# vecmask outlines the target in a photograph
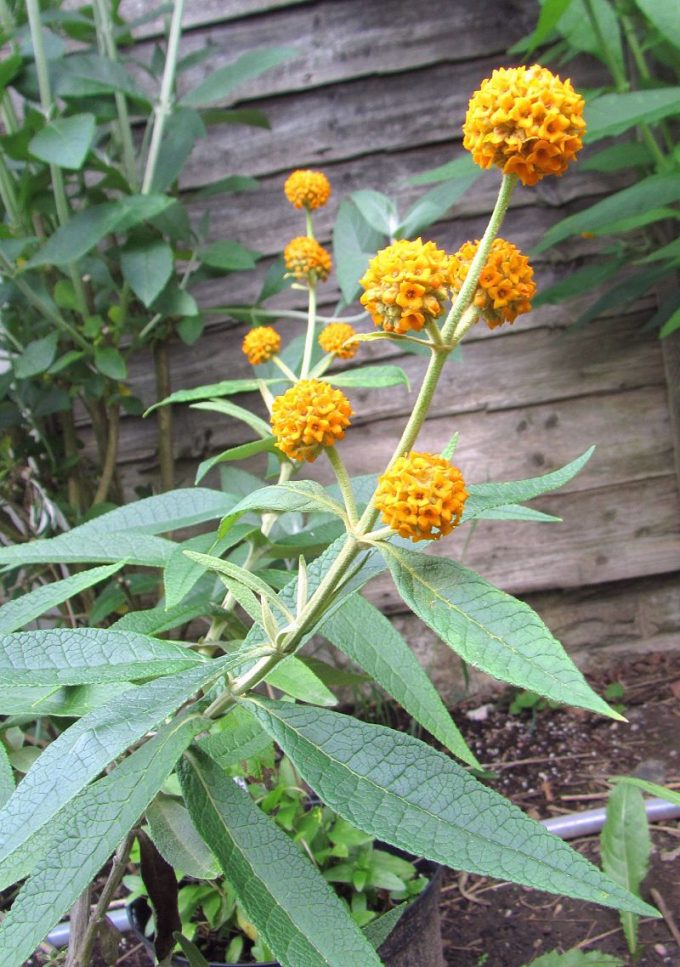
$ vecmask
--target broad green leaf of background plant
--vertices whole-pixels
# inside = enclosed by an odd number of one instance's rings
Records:
[[[328,710],[276,702],[258,697],[244,702],[292,761],[303,778],[328,806],[357,828],[399,848],[457,869],[512,881],[540,889],[649,915],[657,912],[606,877],[589,862],[499,794],[485,787],[454,761],[414,737]]]
[[[574,949],[561,953],[555,950],[544,954],[523,967],[623,967],[623,962],[620,958],[597,951],[585,951]]]
[[[352,192],[349,197],[356,206],[367,223],[374,229],[382,235],[390,237],[394,234],[398,224],[398,217],[395,204],[389,197],[378,191],[367,189]]]
[[[201,462],[196,470],[196,483],[200,482],[209,472],[213,468],[221,463],[242,460],[261,453],[270,452],[276,452],[274,436],[263,438],[233,447]]]
[[[153,178],[151,185],[151,192],[166,192],[181,173],[197,141],[208,133],[198,111],[187,108],[179,107],[172,114],[167,124]]]
[[[609,67],[609,62],[615,62],[623,74],[624,71],[620,19],[610,0],[588,0],[588,7],[583,0],[572,0],[557,24],[557,29],[573,47],[591,54],[601,60]],[[599,31],[607,51],[602,50],[599,38],[594,29],[589,13],[591,8]]]
[[[206,265],[226,271],[237,271],[255,269],[257,254],[233,240],[220,240],[213,243],[201,251],[198,258]]]
[[[205,753],[194,747],[185,754],[178,771],[189,811],[206,843],[213,849],[248,918],[262,935],[283,967],[378,967],[382,963],[368,941],[346,911],[342,903],[297,845],[266,816],[243,790]]]
[[[146,818],[151,838],[164,859],[177,871],[199,879],[213,879],[219,875],[220,869],[214,856],[199,834],[185,806],[177,799],[160,792],[146,809]]]
[[[179,627],[198,617],[205,615],[210,606],[209,593],[192,596],[189,600],[174,607],[166,609],[163,603],[149,609],[138,611],[128,612],[116,621],[111,627],[120,630],[136,631],[143,634],[158,635],[171,629]]]
[[[96,129],[96,120],[93,114],[85,113],[56,118],[49,122],[29,141],[29,150],[33,156],[49,164],[72,170],[78,170],[82,167],[94,140]]]
[[[111,773],[86,789],[62,810],[56,818],[44,851],[37,859],[33,874],[20,891],[0,928],[0,947],[4,967],[20,967],[91,881],[148,805],[195,734],[205,727],[205,722],[195,717],[171,723],[124,761]]]
[[[481,176],[481,172],[473,160],[471,155],[466,151],[454,160],[412,176],[408,179],[408,183],[414,185],[427,184],[459,178],[466,178],[474,172]]]
[[[602,868],[605,873],[636,896],[640,896],[640,886],[647,873],[652,846],[642,792],[630,784],[618,783],[610,792],[607,803],[606,819],[600,838]],[[623,910],[620,915],[629,951],[634,955],[638,945],[638,916]]]
[[[172,248],[166,241],[156,238],[142,243],[133,242],[125,246],[120,253],[120,263],[124,279],[141,302],[148,308],[164,288],[172,273],[174,260]]]
[[[127,365],[122,355],[117,348],[110,346],[95,347],[94,356],[95,365],[98,371],[112,380],[119,381],[125,380],[128,374]]]
[[[276,666],[266,677],[266,681],[274,687],[295,698],[310,704],[325,706],[333,706],[338,704],[337,698],[308,666],[293,655],[290,655]]]
[[[56,688],[49,686],[0,687],[0,715],[22,715],[39,716],[46,715],[60,717],[76,718],[83,716],[134,688],[130,683],[109,683],[98,685],[66,686]]]
[[[573,0],[544,0],[541,5],[537,24],[532,34],[510,50],[510,53],[521,52],[528,56],[538,47],[548,40],[560,19]]]
[[[58,336],[55,332],[47,336],[30,342],[25,346],[23,351],[13,362],[14,374],[20,379],[25,379],[43,373],[52,365],[57,352]]]
[[[680,793],[669,789],[660,785],[632,776],[614,776],[611,781],[623,784],[629,784],[642,790],[652,795],[663,799],[676,805],[680,806]]]
[[[362,668],[420,724],[454,754],[470,765],[480,768],[480,764],[469,748],[441,699],[415,655],[391,622],[376,608],[358,594],[352,594],[330,618],[322,622],[318,632]]]
[[[30,686],[41,685],[69,685],[90,684],[158,677],[163,675],[174,674],[206,662],[205,658],[182,644],[177,644],[127,631],[92,628],[57,628],[0,635],[0,678],[4,685]]]
[[[479,178],[482,173],[478,168],[467,175],[448,180],[431,189],[420,198],[408,212],[396,230],[396,237],[410,239],[416,237],[426,228],[445,215],[448,211],[469,189]]]
[[[659,31],[665,39],[680,50],[680,17],[678,17],[678,8],[675,0],[634,0],[635,4]]]
[[[680,87],[665,87],[636,91],[604,94],[588,102],[585,108],[584,117],[587,126],[584,142],[590,143],[605,137],[617,135],[642,122],[652,124],[666,117],[680,113]]]
[[[216,660],[177,675],[167,676],[129,691],[123,703],[118,696],[82,718],[59,735],[44,751],[26,775],[11,798],[0,812],[0,889],[21,878],[30,870],[35,859],[31,845],[33,835],[49,823],[59,810],[69,802],[113,760],[175,710],[199,689],[231,667],[236,667],[240,659],[226,658]]]
[[[540,291],[533,301],[535,307],[545,304],[556,304],[567,298],[583,294],[601,283],[605,281],[620,270],[622,263],[620,259],[611,259],[603,262],[586,265],[550,286]]]
[[[365,272],[369,262],[379,247],[383,246],[386,241],[385,235],[378,231],[367,222],[355,204],[348,199],[344,199],[339,206],[333,231],[333,248],[336,276],[345,304],[351,303],[360,291],[358,280]]]
[[[298,52],[294,48],[281,46],[250,51],[240,56],[235,62],[213,72],[200,84],[181,99],[181,105],[195,107],[206,106],[227,98],[235,87],[296,56]]]
[[[474,572],[455,562],[384,544],[382,549],[398,591],[407,605],[447,644],[468,663],[503,681],[531,690],[556,701],[585,708],[618,719],[623,718],[592,690],[573,662],[536,613],[529,606],[496,588]]]
[[[377,365],[356,368],[337,373],[325,374],[324,379],[336,386],[353,387],[387,388],[398,385],[403,385],[410,389],[410,385],[408,377],[401,367],[390,365]]]

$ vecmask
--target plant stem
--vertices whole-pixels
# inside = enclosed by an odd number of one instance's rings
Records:
[[[78,956],[84,937],[87,932],[90,913],[91,888],[89,884],[72,906],[70,912],[70,928],[68,950],[65,962],[65,967],[85,967],[86,963]]]
[[[83,507],[78,462],[78,448],[72,407],[60,414],[64,445],[64,453],[70,466],[68,472],[67,485],[68,501],[78,514]]]
[[[174,489],[174,464],[172,426],[172,413],[170,405],[157,408],[156,414],[158,433],[158,453],[160,465],[161,489],[164,492]],[[171,393],[171,382],[167,342],[161,341],[154,343],[153,350],[156,390],[158,400],[166,399]]]
[[[108,417],[108,432],[104,462],[101,470],[101,474],[95,495],[93,499],[93,505],[104,502],[107,498],[115,471],[118,452],[119,430],[119,407],[117,403],[113,403],[109,408]]]
[[[278,355],[274,355],[271,359],[271,362],[278,367],[283,374],[294,383],[298,382],[298,378],[294,372],[288,367]]]
[[[633,23],[627,15],[617,10],[620,18],[628,46],[635,62],[640,77],[646,81],[651,81],[651,74],[647,64]],[[669,169],[670,165],[669,159],[664,154],[658,143],[650,126],[645,122],[641,122],[638,126],[641,136],[655,159],[658,169],[662,171]]]
[[[17,200],[12,175],[7,165],[3,154],[0,152],[0,197],[4,207],[11,220],[13,227],[20,226],[23,220],[22,215]]]
[[[326,448],[326,453],[336,476],[347,513],[349,522],[353,528],[356,524],[358,519],[358,515],[350,478],[348,472],[340,454],[335,446]]]
[[[150,143],[141,190],[141,194],[148,194],[151,190],[160,152],[162,140],[166,122],[172,110],[174,95],[174,88],[179,46],[181,35],[184,0],[174,0],[173,11],[169,31],[164,73],[162,78],[159,99],[156,109]]]
[[[301,366],[300,379],[304,379],[308,378],[311,363],[316,323],[316,280],[310,277],[308,288],[308,302],[307,325],[302,364]]]
[[[135,836],[134,831],[131,831],[119,846],[114,855],[110,872],[95,908],[91,915],[81,943],[76,953],[77,958],[76,964],[83,967],[87,967],[91,964],[93,951],[99,925],[106,915],[109,906],[123,878]]]

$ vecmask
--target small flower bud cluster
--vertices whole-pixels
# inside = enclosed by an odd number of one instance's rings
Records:
[[[312,272],[317,280],[324,281],[328,278],[332,265],[331,255],[316,240],[308,236],[301,236],[293,239],[286,245],[284,252],[284,260],[287,270],[299,279],[308,279]]]
[[[284,192],[289,202],[297,209],[304,208],[311,210],[324,206],[328,201],[331,194],[331,186],[329,180],[322,172],[310,170],[295,170],[287,179],[284,185]]]
[[[460,521],[468,494],[461,472],[443,457],[428,453],[412,451],[398,458],[390,469],[379,478],[374,506],[382,512],[382,520],[402,537],[417,542],[423,540],[436,540],[449,534]]]
[[[326,325],[319,336],[319,343],[324,352],[334,355],[342,359],[352,359],[356,354],[359,347],[359,341],[355,339],[356,333],[354,329],[349,323],[339,322],[333,322]]]
[[[281,345],[281,338],[278,332],[271,326],[256,326],[249,331],[243,339],[242,350],[251,365],[256,365],[266,362],[279,352]]]
[[[341,391],[319,379],[305,379],[299,381],[274,400],[272,407],[271,424],[277,447],[291,459],[302,461],[313,462],[324,447],[332,446],[343,438],[345,429],[349,428],[352,411],[350,403]]]
[[[479,277],[477,289],[472,302],[481,312],[489,328],[493,329],[506,322],[513,323],[518,315],[531,311],[531,301],[536,289],[533,279],[533,270],[527,257],[513,244],[501,238],[495,238],[486,263]],[[461,289],[478,248],[479,241],[465,243],[454,256],[455,272],[452,285],[457,292]]]

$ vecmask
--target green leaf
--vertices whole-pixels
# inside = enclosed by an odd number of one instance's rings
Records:
[[[185,756],[179,767],[179,774],[188,808],[203,838],[214,851],[245,912],[283,967],[379,967],[381,960],[346,911],[342,903],[296,844],[254,804],[249,794],[235,783],[200,749],[193,748]]]
[[[240,124],[258,127],[269,130],[271,126],[267,116],[261,111],[253,108],[233,109],[226,109],[215,108],[211,109],[202,110],[200,115],[205,124],[210,125],[226,123],[231,124]]]
[[[357,828],[399,848],[461,870],[512,881],[539,889],[650,915],[656,912],[603,875],[586,859],[494,791],[485,787],[455,762],[414,737],[328,710],[272,701],[258,697],[245,703],[284,751],[303,778],[328,806]]]
[[[572,47],[587,52],[600,59],[609,68],[610,62],[615,62],[621,73],[625,74],[621,37],[620,20],[617,12],[608,0],[588,0],[588,6],[581,0],[573,0],[558,22],[558,29]],[[590,14],[591,10],[597,25],[597,33],[594,29]]]
[[[308,666],[297,658],[291,655],[278,664],[266,677],[266,681],[272,686],[301,701],[311,704],[325,706],[333,706],[338,704],[337,698]]]
[[[250,571],[228,561],[212,556],[191,551],[184,551],[185,555],[208,569],[242,584],[255,594],[261,596],[280,612],[287,621],[293,620],[293,616],[290,610],[284,605],[280,599],[265,582]]]
[[[225,193],[236,193],[255,190],[259,187],[259,183],[256,179],[249,176],[233,175],[220,179],[205,186],[194,194],[193,198],[197,200]]]
[[[680,87],[666,87],[619,93],[608,93],[592,99],[587,103],[584,114],[587,127],[584,139],[586,143],[617,135],[640,123],[653,124],[666,117],[680,113]]]
[[[361,667],[418,722],[454,754],[470,765],[480,768],[479,762],[470,750],[424,670],[407,644],[390,621],[360,595],[353,593],[332,616],[321,624],[319,632],[341,651]]]
[[[225,770],[229,767],[249,758],[258,755],[271,744],[271,739],[258,721],[243,707],[237,706],[216,724],[220,730],[199,741],[199,746]]]
[[[390,237],[395,233],[399,221],[395,204],[389,197],[380,192],[368,189],[355,191],[349,196],[358,209],[365,220],[370,226],[382,235]]]
[[[467,175],[448,180],[431,189],[421,197],[409,211],[399,226],[396,232],[396,238],[412,238],[419,235],[423,230],[444,216],[449,210],[469,189],[479,178],[482,173],[479,168]]]
[[[428,184],[435,182],[461,178],[466,178],[476,171],[481,175],[477,166],[469,153],[466,152],[454,160],[409,178],[408,183],[413,185]]]
[[[603,149],[579,162],[580,170],[593,170],[608,173],[632,167],[643,167],[653,163],[653,158],[648,148],[645,144],[630,141],[622,144],[615,144]]]
[[[236,446],[203,461],[199,464],[196,474],[196,483],[200,482],[212,468],[221,463],[240,460],[265,452],[275,452],[275,442],[274,437],[270,435],[269,437]]]
[[[164,288],[173,271],[173,252],[171,246],[161,239],[154,239],[141,243],[134,242],[124,247],[120,254],[121,271],[125,280],[138,298],[148,308]]]
[[[53,819],[60,809],[69,802],[114,759],[173,712],[199,689],[244,659],[229,658],[215,660],[177,675],[167,676],[129,691],[123,704],[118,696],[82,718],[63,732],[45,749],[0,813],[0,882],[5,886],[23,877],[31,868],[36,858],[32,851],[32,836]]]
[[[203,956],[195,945],[180,933],[176,932],[174,936],[188,962],[189,967],[210,967],[209,963]]]
[[[58,336],[55,332],[45,337],[28,343],[20,356],[16,358],[13,364],[15,375],[20,379],[26,379],[44,372],[50,367],[54,360],[57,352]]]
[[[611,782],[631,785],[640,789],[648,793],[653,796],[661,798],[680,807],[680,792],[673,791],[660,785],[632,776],[613,776]]]
[[[0,547],[0,566],[14,566],[49,563],[67,564],[72,563],[103,563],[123,561],[148,566],[162,566],[177,546],[172,542],[158,537],[135,533],[110,531],[102,532],[85,530],[85,526],[49,539],[41,539],[8,547]]]
[[[180,175],[198,140],[206,136],[207,132],[200,114],[189,108],[179,107],[172,114],[167,124],[151,186],[152,192],[166,192]]]
[[[205,658],[183,645],[152,638],[132,632],[91,628],[56,628],[47,630],[20,632],[0,636],[0,676],[5,685],[73,685],[114,681],[127,681],[176,673],[205,662]]]
[[[572,325],[576,328],[584,325],[594,319],[598,318],[603,311],[616,305],[624,304],[629,305],[647,291],[660,279],[669,274],[672,270],[666,266],[658,266],[655,268],[645,269],[624,277],[623,281],[609,289],[586,310],[582,313]]]
[[[211,267],[228,271],[234,271],[254,269],[258,254],[231,240],[220,240],[203,249],[199,254],[200,261]]]
[[[623,967],[623,962],[620,958],[597,951],[583,951],[576,948],[562,953],[555,950],[544,954],[524,967]]]
[[[121,64],[106,57],[90,54],[69,54],[69,56],[61,58],[52,67],[51,74],[54,86],[54,93],[59,97],[87,98],[119,91],[129,95],[142,105],[150,107],[144,95]]]
[[[159,407],[173,403],[182,403],[239,394],[258,390],[260,384],[270,385],[289,381],[282,378],[261,380],[255,378],[251,379],[226,380],[218,383],[210,384],[192,389],[176,391],[169,396],[148,408],[144,415],[148,415]]]
[[[68,222],[55,231],[27,264],[27,268],[51,265],[61,266],[75,261],[85,255],[108,234],[123,232],[158,215],[174,202],[172,198],[162,195],[130,195],[114,201],[91,206],[73,215]]]
[[[184,805],[176,799],[160,792],[147,808],[146,815],[150,835],[158,850],[165,860],[178,871],[199,879],[214,879],[219,873],[219,867],[215,858],[202,839]]]
[[[680,308],[678,308],[664,323],[659,333],[659,338],[664,338],[671,334],[671,333],[680,329]]]
[[[573,479],[588,461],[596,448],[592,446],[579,457],[559,469],[538,477],[508,482],[472,484],[468,485],[469,495],[465,505],[462,520],[467,521],[480,517],[488,511],[510,504],[521,503],[557,489]]]
[[[401,903],[380,916],[363,927],[363,931],[367,938],[374,948],[378,949],[387,939],[391,934],[399,921],[410,905],[409,903]]]
[[[23,64],[23,59],[20,53],[14,52],[5,57],[0,64],[0,90],[4,90],[13,78],[17,75]]]
[[[29,150],[33,156],[49,164],[72,170],[79,170],[83,165],[93,143],[96,132],[96,120],[93,114],[85,113],[57,118],[49,122],[29,141]]]
[[[56,688],[52,686],[24,687],[0,687],[0,715],[10,715],[50,716],[74,718],[83,716],[133,688],[130,684],[109,683],[100,685],[65,686]]]
[[[15,789],[15,784],[12,766],[9,759],[7,751],[3,743],[0,742],[0,809],[9,800]]]
[[[397,385],[404,385],[410,390],[410,385],[408,377],[402,368],[394,365],[376,365],[356,368],[337,373],[327,374],[324,379],[336,386],[353,387],[387,388]]]
[[[224,538],[216,539],[214,534],[203,534],[179,544],[174,552],[167,561],[163,575],[166,610],[176,608],[184,599],[205,572],[206,567],[186,557],[184,550],[192,550],[220,555],[243,540],[253,529],[248,525],[233,528]]]
[[[95,364],[100,373],[113,380],[120,381],[127,379],[127,366],[125,361],[119,351],[114,347],[111,346],[107,347],[97,347],[95,350]]]
[[[574,234],[597,231],[600,225],[644,212],[651,208],[667,205],[680,199],[680,179],[674,174],[657,174],[646,178],[638,183],[613,194],[578,213],[561,220],[547,231],[540,242],[533,249],[533,253],[538,254]]]
[[[541,290],[533,300],[534,307],[545,304],[556,304],[571,297],[580,295],[593,288],[620,271],[622,262],[616,258],[604,262],[589,264],[578,269],[548,288]]]
[[[4,967],[21,967],[39,943],[88,885],[129,830],[134,825],[162,784],[191,739],[206,724],[197,718],[173,722],[121,763],[114,771],[86,789],[59,814],[42,855],[38,857],[33,875],[22,888],[0,927],[0,946],[5,952]]]
[[[640,896],[640,886],[647,873],[652,847],[642,792],[634,786],[621,783],[614,786],[608,797],[606,819],[600,838],[602,868],[605,873],[636,896]],[[638,946],[638,916],[623,910],[620,915],[629,951],[634,955]]]
[[[559,523],[563,519],[553,515],[547,514],[535,509],[518,504],[507,504],[502,506],[480,511],[476,516],[476,519],[493,520],[506,520],[551,523]]]
[[[320,511],[344,517],[344,509],[342,505],[329,497],[324,488],[314,481],[302,480],[287,482],[262,488],[248,495],[235,505],[224,518],[220,527],[220,533],[225,534],[235,521],[249,511],[284,513],[291,512],[303,513],[313,511]]]
[[[264,439],[271,436],[271,428],[269,424],[252,412],[227,400],[210,400],[210,401],[191,404],[191,408],[215,412],[235,418],[245,423],[259,435]]]
[[[206,614],[210,607],[209,596],[197,595],[184,603],[168,609],[162,604],[147,610],[129,612],[117,620],[111,627],[120,630],[128,630],[151,635],[158,635],[171,629],[179,627],[197,618]]]
[[[116,573],[123,566],[122,562],[110,565],[91,569],[50,584],[42,585],[0,607],[0,633],[6,634],[17,630],[46,612],[55,608],[73,596]]]
[[[174,490],[143,499],[100,515],[71,531],[70,535],[99,534],[122,531],[153,535],[167,531],[184,528],[220,518],[234,506],[235,497],[210,488],[189,487]]]
[[[180,103],[185,106],[199,107],[223,100],[230,94],[234,88],[297,55],[297,51],[290,47],[272,47],[250,51],[240,56],[235,62],[213,72],[200,84],[182,98]]]
[[[396,586],[405,603],[455,651],[468,663],[503,681],[535,691],[555,701],[586,708],[617,719],[622,719],[591,688],[558,641],[529,606],[494,587],[478,575],[456,562],[436,558],[390,545],[384,545],[383,549]]]
[[[665,40],[680,50],[680,20],[678,16],[678,10],[676,0],[634,0],[635,4],[649,20],[659,31]]]
[[[359,280],[366,270],[369,261],[379,247],[385,244],[385,235],[377,231],[364,219],[356,205],[348,199],[344,199],[339,206],[333,231],[333,248],[336,275],[344,301],[348,304],[353,301],[360,290]]]
[[[558,22],[573,0],[545,0],[541,8],[537,24],[535,29],[528,39],[528,45],[525,50],[528,57],[535,49],[543,44],[549,37],[557,25]]]

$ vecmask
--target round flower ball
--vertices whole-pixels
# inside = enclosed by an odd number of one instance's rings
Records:
[[[506,240],[497,237],[493,242],[486,264],[482,270],[472,303],[479,309],[489,328],[494,329],[506,322],[513,323],[518,315],[531,311],[531,302],[536,290],[532,268],[527,257],[514,245]],[[476,241],[465,243],[453,257],[454,267],[453,287],[457,292],[461,289],[480,243]]]
[[[460,470],[448,462],[444,457],[424,452],[411,451],[397,459],[392,466],[379,478],[375,501],[375,507],[381,511],[382,521],[403,537],[415,542],[423,540],[436,540],[449,534],[460,522],[468,493]]]
[[[284,192],[288,201],[297,209],[304,208],[311,210],[324,206],[328,201],[332,189],[328,179],[321,171],[307,170],[295,170],[286,180],[284,186]]]
[[[354,329],[349,323],[339,322],[333,322],[325,326],[319,336],[319,343],[324,352],[335,355],[342,359],[351,359],[356,355],[360,343],[355,339],[356,333]]]
[[[507,175],[515,174],[524,185],[534,185],[546,175],[562,175],[581,149],[585,125],[583,117],[584,100],[574,89],[570,80],[563,81],[546,68],[535,65],[495,69],[490,78],[485,79],[471,98],[463,127],[464,147],[471,152],[475,162],[486,170],[495,164]]]
[[[371,316],[375,325],[388,332],[403,334],[411,330],[419,331],[428,323],[438,318],[443,312],[450,293],[452,269],[452,259],[432,241],[424,242],[419,238],[413,241],[399,240],[376,254],[360,282],[365,291],[360,300]]]
[[[287,270],[299,279],[307,279],[311,276],[321,281],[325,281],[329,276],[332,266],[332,261],[329,252],[314,239],[308,236],[301,236],[291,240],[284,249],[284,260]]]
[[[291,459],[302,461],[313,462],[324,447],[332,446],[343,438],[345,430],[349,427],[352,410],[350,403],[341,391],[324,381],[316,379],[304,379],[295,384],[274,400],[271,415],[271,426],[277,447]]]
[[[266,362],[279,352],[281,345],[281,338],[278,332],[270,326],[257,326],[250,330],[243,339],[242,350],[251,364],[256,365]]]

